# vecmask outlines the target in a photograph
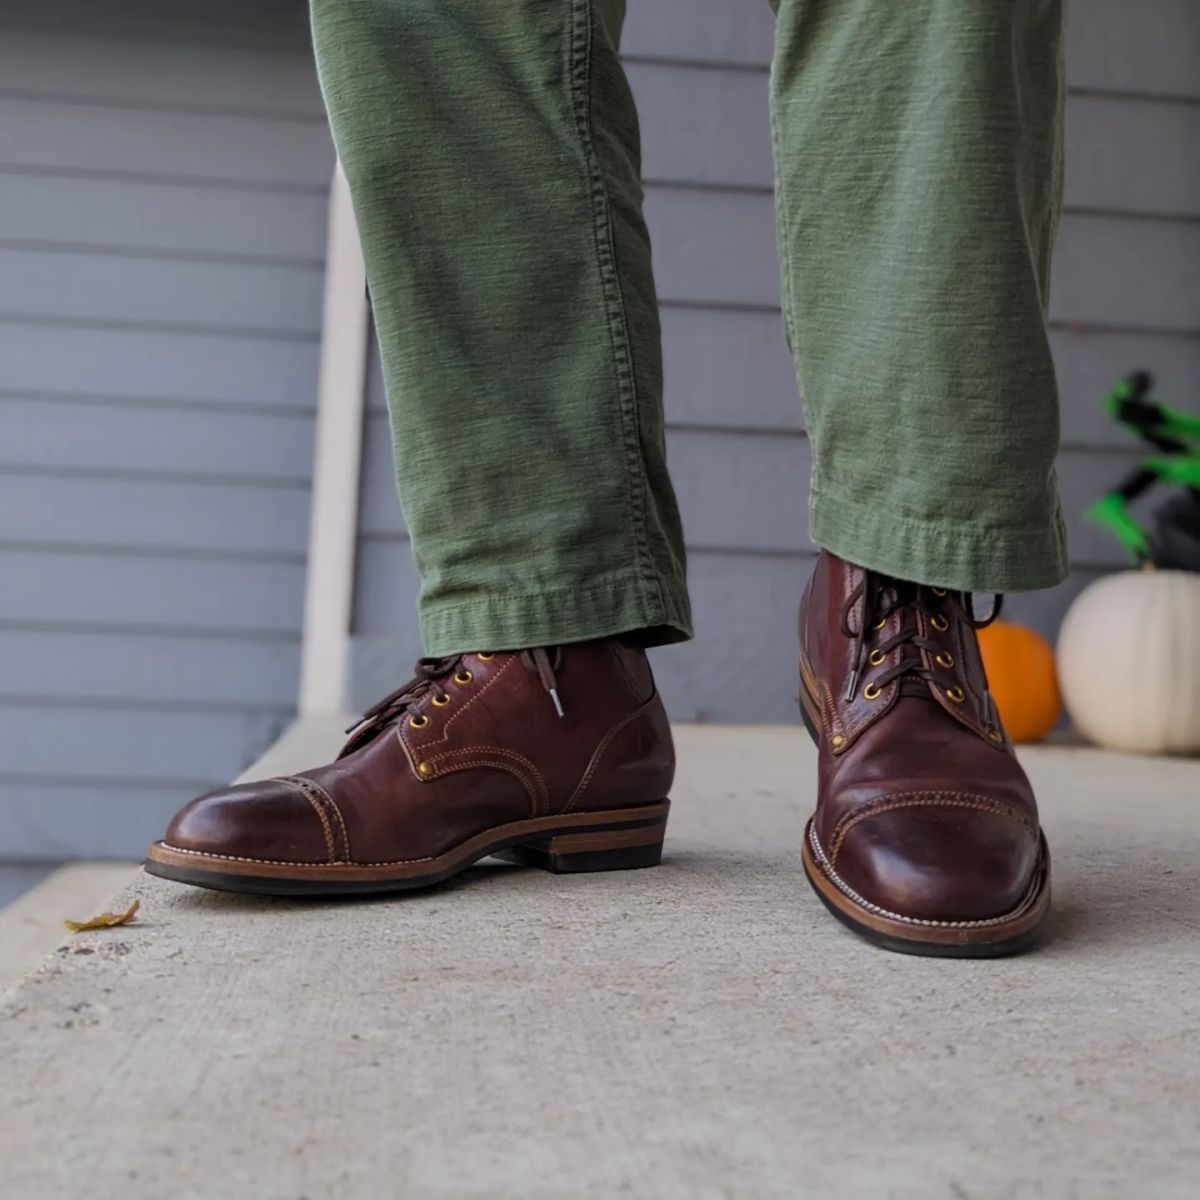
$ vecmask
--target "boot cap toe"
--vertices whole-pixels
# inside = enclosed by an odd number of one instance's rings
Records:
[[[335,858],[325,822],[304,792],[282,779],[227,787],[201,796],[188,803],[171,821],[163,841],[171,848],[197,854],[280,863],[321,864]]]
[[[870,906],[902,918],[921,921],[964,922],[998,919],[1016,910],[1027,897],[1038,869],[1038,832],[1021,813],[983,797],[907,797],[886,799],[841,825],[829,849],[830,863],[840,878]]]

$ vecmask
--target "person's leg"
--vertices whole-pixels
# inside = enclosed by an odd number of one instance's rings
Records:
[[[653,866],[661,852],[674,759],[670,730],[642,647],[689,636],[680,521],[665,466],[658,319],[641,198],[637,120],[616,52],[625,0],[313,0],[314,35],[323,89],[357,212],[388,392],[401,492],[423,585],[421,612],[427,651],[415,678],[364,715],[336,762],[293,776],[220,790],[190,803],[150,852],[150,871],[183,882],[241,891],[330,892],[398,889],[434,883],[497,851],[558,872]]]
[[[642,219],[638,122],[617,53],[625,0],[311,0],[320,79],[358,219],[388,394],[401,498],[422,582],[421,618],[428,654],[538,646],[633,632],[649,643],[679,640],[691,633],[679,517],[665,465],[658,319],[648,236]]]
[[[805,398],[812,457],[811,532],[816,544],[891,575],[943,587],[997,592],[1049,586],[1066,574],[1065,538],[1056,495],[1057,396],[1045,322],[1050,256],[1060,203],[1062,137],[1061,0],[1013,0],[999,5],[942,0],[777,0],[777,45],[771,80],[786,323]]]
[[[1043,587],[1061,580],[1067,565],[1053,469],[1058,434],[1055,383],[1045,324],[1049,261],[1061,190],[1061,4],[1056,0],[979,4],[953,0],[778,0],[772,92],[786,324],[805,398],[813,463],[810,526],[821,552],[802,603],[801,696],[805,719],[820,748],[818,804],[803,847],[807,874],[822,899],[845,923],[883,945],[916,953],[985,956],[1028,946],[1048,909],[1048,863],[1032,791],[998,719],[979,654],[971,592]]]

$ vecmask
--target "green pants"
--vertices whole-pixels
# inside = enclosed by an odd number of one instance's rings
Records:
[[[658,313],[642,200],[638,120],[617,52],[625,0],[311,0],[320,77],[361,232],[389,401],[401,498],[423,584],[420,617],[429,653],[551,644],[634,631],[651,645],[691,634],[681,522],[666,467]],[[812,540],[850,560],[899,577],[959,589],[1003,591],[1052,585],[1065,574],[1064,534],[1056,496],[1057,398],[1045,323],[1049,260],[1061,196],[1062,0],[773,0],[778,24],[771,90],[785,321],[805,400],[813,466],[809,518]]]

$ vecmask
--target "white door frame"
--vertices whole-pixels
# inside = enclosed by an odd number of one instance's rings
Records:
[[[339,163],[335,169],[330,195],[323,318],[299,699],[300,716],[323,716],[345,712],[355,568],[368,342],[370,321],[364,264],[346,178]]]

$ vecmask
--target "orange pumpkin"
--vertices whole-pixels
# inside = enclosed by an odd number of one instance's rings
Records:
[[[1049,643],[1033,630],[1011,622],[997,621],[980,631],[979,642],[991,692],[1002,720],[1014,743],[1040,741],[1055,727],[1061,715],[1062,703],[1057,677],[1054,653]]]

